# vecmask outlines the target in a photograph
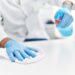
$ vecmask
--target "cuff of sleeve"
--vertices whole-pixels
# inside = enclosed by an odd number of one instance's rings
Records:
[[[0,41],[1,41],[5,38],[9,36],[4,32],[3,28],[0,28]]]

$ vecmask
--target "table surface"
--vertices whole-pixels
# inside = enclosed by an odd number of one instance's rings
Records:
[[[74,45],[75,41],[75,40],[71,39],[64,39],[60,40],[53,40],[49,41],[35,42],[23,43],[26,45],[34,47],[38,47],[39,49],[39,47],[45,51],[46,53],[46,55],[44,59],[36,63],[31,64],[27,65],[22,64],[12,63],[7,60],[1,56],[0,57],[0,75],[75,75],[75,69],[74,71],[75,67],[75,43]],[[2,48],[1,51],[3,50]]]

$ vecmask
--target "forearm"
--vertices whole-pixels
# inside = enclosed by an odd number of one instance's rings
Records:
[[[0,47],[3,48],[4,48],[4,47],[6,43],[9,39],[7,34],[5,32],[2,26],[0,24]]]
[[[10,40],[11,40],[11,39],[7,37],[5,38],[4,39],[0,41],[0,46],[1,48],[5,48],[5,44]]]

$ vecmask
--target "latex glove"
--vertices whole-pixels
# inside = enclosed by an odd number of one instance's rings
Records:
[[[54,19],[55,17],[55,22],[57,27],[61,27],[64,28],[69,26],[69,24],[70,26],[73,21],[73,18],[71,14],[70,15],[70,11],[64,8],[63,8],[61,9],[56,13]]]
[[[71,15],[69,10],[65,9],[60,9],[56,14],[54,18],[55,18],[56,27],[57,27],[60,33],[64,36],[68,36],[72,35],[73,29],[72,25],[70,24],[73,22],[73,18],[72,15]]]
[[[57,27],[57,28],[63,37],[67,37],[72,35],[73,31],[73,27],[71,26],[63,28],[60,27]]]
[[[26,58],[33,57],[35,57],[38,51],[34,49],[26,47],[23,45],[13,40],[11,40],[7,42],[5,46],[6,48],[7,53],[9,57],[12,62],[15,62],[16,59],[20,61],[22,61]]]

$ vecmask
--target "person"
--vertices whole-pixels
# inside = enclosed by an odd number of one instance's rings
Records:
[[[37,6],[41,5],[39,6],[45,5],[43,4],[49,1],[49,0],[45,1],[46,0],[0,0],[0,47],[2,48],[6,48],[6,51],[9,57],[12,62],[15,62],[16,59],[20,61],[23,61],[25,58],[34,57],[37,55],[38,50],[37,50],[33,48],[28,47],[21,44],[20,42],[28,41],[32,41],[33,39],[33,41],[42,40],[48,40],[49,38],[49,37],[46,32],[44,26],[40,25],[38,19],[38,9],[41,8]],[[56,13],[55,18],[55,20],[59,20],[61,16],[62,13],[63,15],[62,19],[63,18],[60,22],[59,22],[57,27],[58,29],[61,33],[63,35],[69,36],[72,34],[72,26],[71,24],[73,20],[72,16],[65,11],[64,12],[65,8],[64,8],[60,10]],[[58,4],[60,2],[62,5],[62,2],[65,0],[54,0],[54,2]],[[69,32],[68,35],[64,34],[66,35],[63,34],[67,32],[68,32]],[[53,1],[53,0],[50,0],[51,1],[49,2],[53,4]],[[61,26],[66,25],[63,27]],[[64,22],[65,19],[65,24]],[[68,21],[68,25],[67,23]]]

